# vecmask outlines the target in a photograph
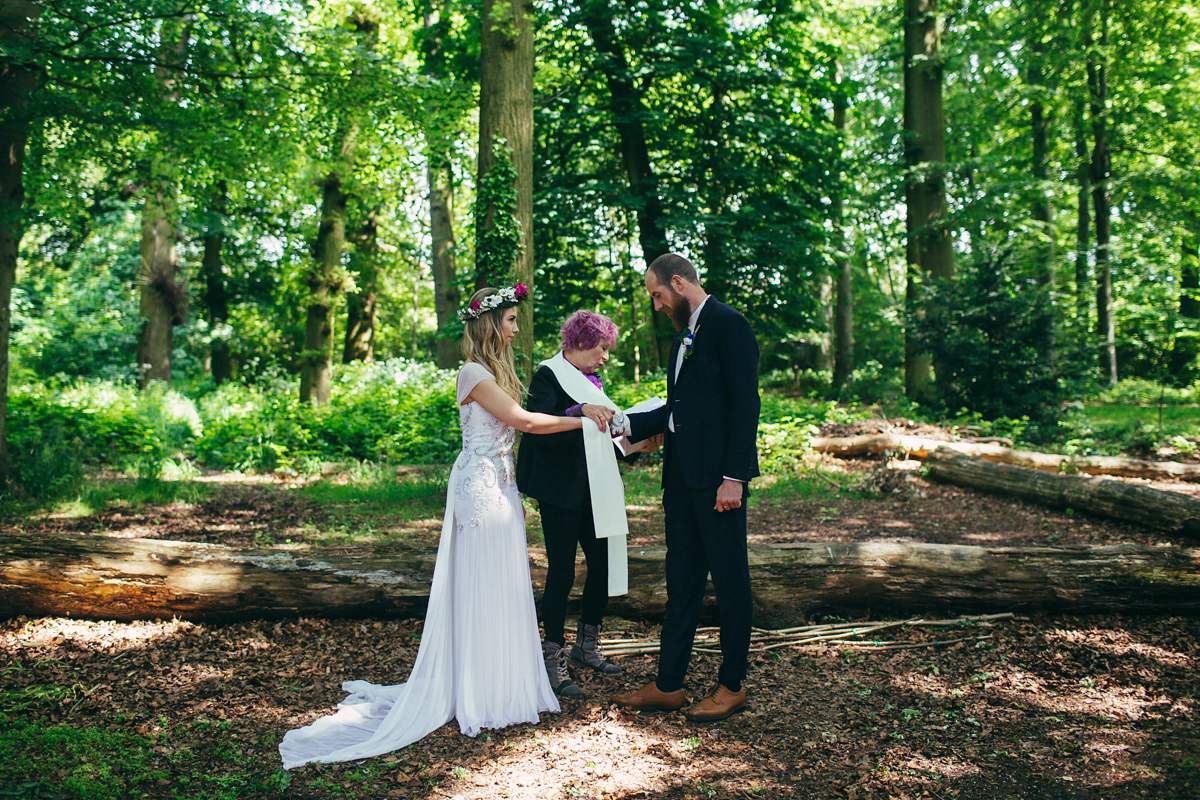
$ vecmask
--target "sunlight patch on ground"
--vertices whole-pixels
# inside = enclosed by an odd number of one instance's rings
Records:
[[[192,623],[180,620],[135,622],[131,623],[98,622],[65,618],[39,618],[25,623],[17,634],[17,641],[24,646],[35,646],[57,644],[70,640],[78,643],[109,646],[127,644],[144,644],[160,637],[175,635],[191,629]]]
[[[1098,650],[1111,655],[1125,656],[1135,654],[1156,660],[1161,663],[1176,667],[1188,667],[1192,665],[1192,658],[1186,654],[1134,641],[1127,631],[1094,628],[1085,630],[1072,630],[1056,629],[1047,633],[1046,638],[1052,642],[1057,641],[1076,646],[1082,646]]]
[[[989,542],[1000,541],[1008,538],[1005,534],[997,532],[998,533],[967,533],[963,535],[963,539],[976,542]]]

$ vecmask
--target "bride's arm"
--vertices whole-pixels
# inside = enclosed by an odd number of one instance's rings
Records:
[[[512,427],[527,433],[543,434],[580,429],[583,423],[583,417],[560,417],[526,410],[492,380],[482,380],[474,387],[466,399],[478,403],[493,416]],[[601,414],[602,407],[590,406],[585,409],[585,414],[590,418],[595,414]],[[594,420],[600,430],[604,430],[604,425],[598,420]]]

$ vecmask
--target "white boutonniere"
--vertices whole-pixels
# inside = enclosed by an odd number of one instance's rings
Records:
[[[694,341],[699,326],[697,326],[696,330],[687,330],[681,339],[681,343],[684,350],[684,355],[683,357],[685,361],[692,354]]]

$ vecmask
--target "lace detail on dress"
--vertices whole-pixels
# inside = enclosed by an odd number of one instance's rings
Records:
[[[476,402],[458,406],[464,446],[455,463],[460,478],[457,483],[456,493],[460,501],[465,500],[474,511],[468,519],[458,519],[457,523],[460,530],[466,525],[478,527],[480,519],[498,510],[503,503],[505,491],[515,484],[515,471],[512,453],[515,436],[514,429],[493,416]]]

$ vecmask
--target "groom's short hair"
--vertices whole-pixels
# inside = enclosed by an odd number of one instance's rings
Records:
[[[649,269],[653,273],[660,284],[669,285],[672,276],[677,275],[689,283],[695,284],[699,283],[698,275],[695,266],[686,258],[676,253],[668,253],[658,257],[650,264]]]

